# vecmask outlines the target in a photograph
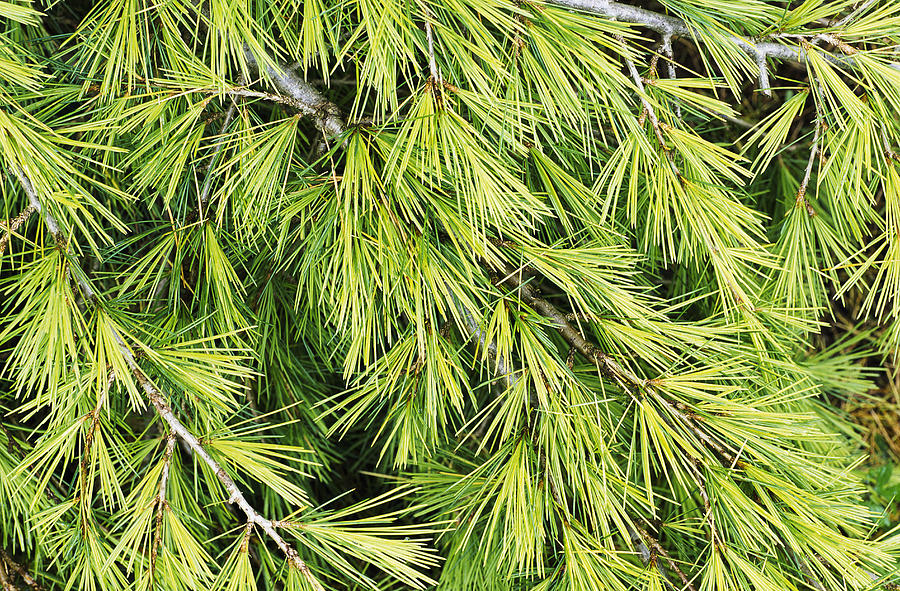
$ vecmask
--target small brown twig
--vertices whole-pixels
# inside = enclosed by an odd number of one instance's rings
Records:
[[[6,564],[4,560],[0,557],[0,588],[3,591],[18,591],[17,587],[13,583],[11,578],[8,574],[6,568]]]
[[[806,168],[796,196],[796,205],[805,207],[809,216],[814,216],[815,212],[807,196],[808,186],[811,178],[811,174],[817,157],[820,152],[821,131],[823,130],[824,122],[818,103],[814,100],[816,112],[814,135]]]
[[[656,555],[662,556],[669,568],[677,574],[683,585],[682,589],[690,591],[696,591],[696,589],[688,578],[678,565],[670,556],[666,550],[661,545],[651,534],[636,524],[633,524],[635,528],[644,539]]]
[[[19,576],[26,585],[34,591],[44,591],[43,587],[36,581],[26,569],[12,558],[4,549],[0,548],[0,564],[5,562],[7,566]]]
[[[688,459],[687,465],[698,488],[699,494],[704,504],[705,516],[709,523],[710,531],[710,541],[714,552],[722,543],[722,541],[719,536],[716,527],[716,521],[711,501],[708,492],[706,479],[700,471],[701,470]]]
[[[166,445],[163,457],[163,464],[156,502],[155,529],[150,556],[150,576],[152,581],[154,575],[158,553],[161,541],[164,511],[168,510],[168,503],[166,499],[167,489],[170,471],[170,466],[177,439],[174,435],[170,434],[166,438]]]
[[[18,230],[18,229],[31,215],[35,210],[34,206],[30,204],[15,217],[7,222],[0,222],[0,227],[5,231],[2,237],[0,237],[0,256],[4,253],[10,240],[12,233]]]

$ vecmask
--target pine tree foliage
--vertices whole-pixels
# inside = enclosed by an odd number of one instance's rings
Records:
[[[254,0],[0,0],[0,218],[0,588],[12,590],[218,589],[671,590],[692,591],[897,589],[900,535],[884,527],[856,469],[864,459],[854,428],[829,402],[866,393],[873,373],[857,363],[867,346],[892,359],[900,347],[900,4],[890,0]],[[861,301],[859,324],[824,348],[816,338],[847,300]]]

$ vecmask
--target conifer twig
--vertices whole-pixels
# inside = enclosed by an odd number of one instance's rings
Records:
[[[809,216],[814,216],[815,212],[807,196],[808,186],[811,178],[811,174],[817,157],[820,153],[821,132],[823,131],[824,121],[820,108],[814,97],[814,104],[816,113],[814,135],[810,149],[808,161],[796,197],[796,205],[805,207]],[[819,88],[821,92],[821,86]]]
[[[7,566],[18,574],[18,575],[26,585],[34,591],[44,591],[43,587],[33,578],[26,568],[17,562],[2,548],[0,548],[0,562],[5,562]]]
[[[508,361],[504,356],[499,354],[497,346],[494,342],[488,341],[483,331],[472,314],[454,299],[455,306],[458,314],[463,321],[470,337],[478,340],[479,349],[486,352],[503,384],[504,390],[508,390],[514,387],[521,378],[516,373]]]
[[[664,35],[676,35],[697,41],[702,38],[702,31],[679,18],[655,12],[642,8],[609,0],[546,0],[551,4],[598,14],[619,21],[639,25]],[[753,42],[736,35],[723,35],[722,39],[734,45],[754,59],[757,64],[764,63],[768,57],[784,61],[805,63],[807,53],[805,47],[786,45],[775,42]],[[825,58],[830,62],[841,65],[856,66],[856,60],[847,55],[825,54]],[[900,69],[900,63],[892,63],[891,68]],[[763,72],[761,67],[760,75],[762,79]]]
[[[51,234],[56,240],[60,240],[60,228],[54,217],[48,212],[43,209],[38,197],[36,190],[30,180],[21,169],[17,167],[13,167],[13,172],[19,181],[29,200],[29,203],[33,210],[39,213]]]
[[[0,223],[0,229],[6,230],[0,240],[0,256],[4,253],[13,232],[17,231],[20,226],[28,219],[35,210],[34,205],[30,204],[15,217],[7,222]]]
[[[294,548],[285,541],[276,530],[272,521],[264,517],[251,506],[242,491],[219,463],[210,456],[197,437],[180,422],[166,401],[162,392],[158,390],[138,365],[128,346],[117,335],[122,355],[127,365],[159,415],[169,426],[173,433],[188,444],[195,456],[200,458],[213,472],[229,495],[228,502],[236,504],[246,516],[248,522],[259,526],[275,543],[286,557],[290,565],[298,570],[316,591],[325,591]]]
[[[652,549],[657,555],[662,556],[669,568],[678,575],[683,585],[682,590],[697,591],[692,583],[674,560],[655,538],[648,532],[636,524],[634,526],[641,536],[645,539]]]
[[[758,69],[758,75],[759,87],[764,96],[771,97],[772,93],[767,64],[766,57],[764,54],[757,54],[755,58]]]
[[[864,12],[879,0],[867,0],[860,5],[856,7],[844,17],[835,23],[834,23],[833,27],[840,28]]]
[[[663,37],[660,49],[665,59],[668,78],[675,81],[677,78],[674,60],[674,55],[672,43],[672,36],[667,34],[663,36]],[[681,119],[682,115],[681,105],[677,103],[675,105],[675,116]]]
[[[442,83],[442,78],[441,73],[436,64],[432,25],[432,16],[430,11],[426,7],[426,16],[425,27],[428,50],[430,74],[435,84],[440,86]]]
[[[704,504],[705,516],[709,523],[710,531],[710,541],[714,552],[721,542],[716,526],[716,522],[710,497],[707,488],[707,483],[706,479],[700,471],[699,467],[688,461],[687,465],[698,488],[699,494]]]
[[[176,441],[176,437],[169,433],[166,438],[166,445],[163,458],[163,465],[156,502],[155,529],[150,556],[150,572],[151,580],[154,575],[158,553],[161,541],[163,514],[168,508],[168,503],[166,499],[171,460],[173,455]]]
[[[649,380],[643,380],[596,345],[586,340],[579,330],[568,321],[565,314],[548,301],[538,295],[533,287],[522,281],[515,272],[506,272],[503,281],[516,291],[523,302],[552,322],[554,327],[568,343],[587,359],[595,364],[602,373],[616,382],[627,392],[634,395],[640,390],[650,394],[675,416],[679,418],[687,428],[701,439],[707,447],[728,464],[736,461],[733,454],[696,424],[689,413],[679,408],[679,403],[673,403],[658,393]]]
[[[219,463],[211,457],[200,441],[176,416],[169,405],[164,394],[155,386],[138,365],[134,353],[114,327],[113,334],[119,347],[119,353],[161,419],[167,423],[171,431],[189,447],[194,455],[202,460],[211,470],[229,495],[228,502],[236,504],[244,513],[248,522],[259,526],[279,548],[285,556],[290,566],[297,569],[315,591],[324,591],[324,589],[294,548],[277,532],[272,521],[266,518],[250,505],[242,491]],[[30,201],[40,213],[45,223],[55,238],[57,245],[64,245],[65,241],[57,222],[49,211],[42,209],[35,188],[22,171],[15,170],[16,174]],[[87,300],[96,301],[97,297],[95,292],[83,277],[83,272],[75,275]]]
[[[654,108],[651,105],[645,95],[645,88],[643,80],[638,71],[634,62],[628,54],[624,39],[620,34],[615,37],[623,45],[623,58],[631,76],[639,92],[638,95],[643,107],[642,115],[645,113],[650,120],[655,134],[665,154],[677,177],[680,178],[680,174],[669,151],[667,144],[662,134],[660,122]]]
[[[304,80],[294,71],[284,66],[277,70],[271,66],[265,65],[265,72],[271,79],[276,88],[292,100],[290,104],[303,114],[313,119],[327,137],[338,136],[346,130],[346,125],[341,115],[339,108],[326,98],[310,84]],[[258,69],[259,65],[251,52],[245,50],[245,57],[249,65]]]
[[[213,171],[225,143],[224,138],[224,134],[234,116],[237,109],[237,105],[232,98],[232,103],[226,113],[220,132],[220,136],[217,140],[204,181],[199,198],[198,214],[201,220],[207,217],[207,206],[212,185]]]
[[[640,554],[642,563],[646,566],[650,565],[654,566],[663,578],[663,581],[667,584],[670,589],[675,589],[668,573],[660,562],[656,558],[655,553],[651,551],[644,539],[635,528],[636,526],[626,522],[626,526],[628,530],[631,541]]]
[[[0,557],[0,588],[3,591],[18,591],[17,587],[13,583],[7,572],[6,567],[6,563],[4,559]]]

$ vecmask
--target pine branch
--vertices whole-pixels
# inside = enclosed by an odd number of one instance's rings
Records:
[[[656,390],[650,380],[643,380],[596,345],[586,340],[579,330],[568,321],[565,314],[548,301],[540,296],[532,286],[521,280],[519,273],[509,268],[502,270],[504,274],[503,282],[516,291],[523,302],[552,322],[554,327],[567,342],[584,357],[595,364],[602,374],[613,380],[626,392],[636,398],[640,392],[651,395],[675,416],[713,452],[727,465],[731,464],[738,465],[739,460],[711,435],[707,433],[691,418],[690,414],[680,407],[681,403],[669,401]]]
[[[691,39],[698,43],[703,37],[701,30],[678,18],[610,0],[546,0],[551,4],[598,14],[619,21],[639,25],[666,36],[675,35]],[[754,43],[736,35],[722,37],[750,56],[760,66],[760,82],[764,92],[768,89],[763,85],[768,79],[768,75],[765,71],[765,60],[769,58],[792,62],[806,63],[806,51],[800,46],[792,46],[774,42],[760,42]],[[826,54],[826,59],[835,64],[852,67],[856,67],[856,60],[846,55]],[[890,66],[900,70],[900,63],[895,62]]]
[[[656,556],[662,556],[668,566],[681,580],[683,584],[682,590],[697,591],[685,574],[655,538],[648,532],[639,526],[626,523],[629,531],[631,541],[640,555],[642,562],[646,565],[653,562],[668,584],[668,577],[660,564],[654,560]],[[496,343],[485,343],[485,337],[478,324],[469,312],[456,302],[456,312],[463,319],[468,332],[468,339],[478,339],[481,346],[496,352]],[[545,472],[545,479],[550,487],[551,495],[557,505],[562,509],[566,508],[561,494],[552,478],[546,472],[546,467],[542,466]],[[505,381],[511,380],[508,373],[501,369],[501,364],[497,363],[497,374]],[[708,496],[703,490],[702,496],[708,507]],[[713,525],[713,538],[716,539],[715,529]],[[523,288],[529,286],[521,284]],[[579,348],[573,344],[573,348]]]
[[[196,457],[198,457],[210,468],[229,495],[228,502],[236,504],[245,514],[248,524],[254,524],[260,527],[279,548],[286,557],[290,565],[299,571],[315,591],[324,591],[324,589],[294,548],[284,540],[276,530],[272,521],[266,518],[250,505],[242,491],[219,463],[210,456],[199,440],[176,416],[166,401],[166,397],[151,381],[139,366],[134,354],[114,327],[113,332],[123,360],[143,390],[159,416],[167,423],[172,432],[188,446]],[[31,203],[40,214],[60,247],[65,244],[65,238],[61,233],[58,223],[46,209],[42,209],[37,195],[31,182],[21,171],[15,171],[17,176]],[[96,302],[97,295],[85,279],[83,271],[75,274],[85,296],[88,300]]]
[[[692,413],[679,402],[672,402],[660,394],[653,386],[651,380],[642,380],[594,344],[586,340],[578,329],[569,322],[566,315],[549,302],[538,295],[534,288],[521,280],[515,271],[506,268],[504,282],[517,291],[522,301],[553,322],[554,327],[572,347],[589,360],[595,363],[602,373],[611,378],[633,397],[642,392],[651,395],[703,442],[720,460],[725,467],[733,469],[740,464],[740,459],[693,420]],[[706,480],[695,466],[691,466],[693,479],[703,502],[710,529],[710,539],[714,549],[723,543],[718,533],[709,494],[706,487]],[[670,568],[679,575],[686,589],[694,589],[685,575],[655,539],[645,530],[635,526],[654,551],[662,555]]]

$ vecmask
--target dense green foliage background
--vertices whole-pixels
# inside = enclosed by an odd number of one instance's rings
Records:
[[[204,589],[685,590],[897,589],[900,553],[892,462],[899,422],[890,412],[900,331],[900,7],[894,0],[628,0],[121,0],[40,2],[0,0],[0,162],[4,220],[0,239],[0,589]]]

